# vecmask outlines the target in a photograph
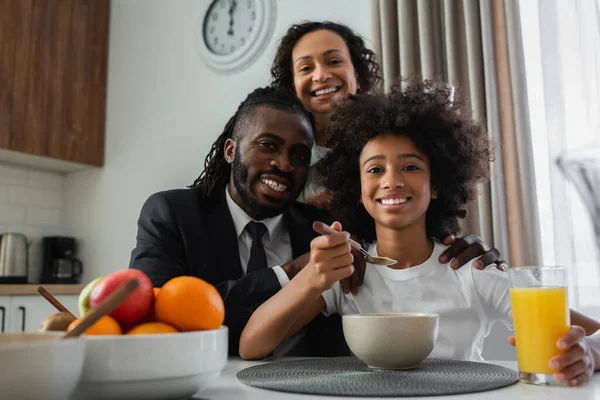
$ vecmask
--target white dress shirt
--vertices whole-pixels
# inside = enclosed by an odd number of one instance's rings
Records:
[[[282,288],[289,282],[289,278],[281,266],[293,260],[293,256],[288,227],[284,219],[282,214],[275,217],[267,218],[257,222],[261,222],[265,224],[267,230],[262,239],[263,246],[265,250],[267,260],[267,264],[275,273]],[[250,252],[252,244],[252,239],[250,234],[245,228],[250,221],[254,221],[230,196],[228,187],[226,187],[226,199],[234,224],[238,240],[238,246],[241,265],[244,274],[247,274],[247,266],[250,256]],[[298,344],[305,334],[304,328],[290,337],[273,350],[273,356],[279,357],[285,355]]]
[[[282,288],[289,282],[289,278],[281,266],[293,260],[292,250],[288,228],[282,214],[271,218],[267,218],[257,222],[263,222],[268,231],[262,236],[262,243],[266,254],[267,264],[275,273]],[[245,229],[247,224],[254,220],[231,198],[228,188],[226,188],[226,199],[234,224],[238,240],[238,246],[241,265],[244,274],[246,274],[252,243],[252,238],[249,232]]]

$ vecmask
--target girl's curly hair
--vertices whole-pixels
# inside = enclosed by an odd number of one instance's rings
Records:
[[[286,87],[292,89],[294,88],[293,84],[292,53],[294,47],[298,40],[308,33],[319,30],[329,30],[339,35],[345,42],[349,50],[351,56],[351,60],[358,77],[358,82],[360,86],[360,92],[367,92],[374,88],[381,79],[379,74],[380,66],[376,61],[376,57],[374,52],[366,47],[363,39],[349,28],[345,25],[328,21],[322,22],[308,22],[292,25],[282,38],[276,52],[271,71],[272,80],[271,84]]]
[[[357,94],[334,106],[331,124],[327,132],[327,145],[331,150],[319,167],[318,172],[322,183],[335,193],[331,208],[334,215],[367,242],[375,239],[375,222],[360,202],[361,196],[359,157],[366,143],[382,134],[406,135],[429,158],[432,187],[437,188],[438,198],[432,200],[426,213],[426,229],[428,237],[440,238],[449,233],[457,234],[460,230],[459,219],[466,216],[465,205],[474,198],[476,182],[489,179],[489,162],[493,160],[493,150],[484,125],[473,120],[465,104],[454,102],[454,88],[446,83],[427,80],[410,83],[404,91],[396,85],[388,94],[376,93]]]

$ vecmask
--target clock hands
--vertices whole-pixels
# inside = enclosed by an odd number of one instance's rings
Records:
[[[234,35],[233,26],[233,16],[235,9],[237,5],[237,1],[236,0],[232,0],[231,5],[229,9],[230,20],[229,25],[229,30],[227,31],[228,35],[232,36]]]

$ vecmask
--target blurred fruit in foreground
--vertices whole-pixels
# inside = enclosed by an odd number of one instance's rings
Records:
[[[144,323],[136,326],[127,333],[128,335],[145,334],[157,334],[172,333],[176,333],[179,331],[171,326],[167,324],[160,322],[147,322],[149,323]]]
[[[154,307],[156,299],[156,298],[160,292],[160,288],[153,288],[154,296],[153,304],[152,305],[149,311],[145,317],[140,321],[137,323],[140,324],[150,322],[156,322],[157,320],[155,314]],[[130,329],[124,329],[124,333]],[[123,324],[120,325],[123,326]]]
[[[109,316],[104,316],[101,318],[84,333],[85,336],[92,335],[120,335],[123,333],[121,328],[117,321],[113,318]],[[70,323],[66,331],[69,332],[77,326],[81,322],[82,318],[79,318]]]
[[[157,320],[169,324],[182,331],[206,330],[219,328],[224,320],[225,310],[222,298],[214,286],[197,277],[181,276],[172,279],[163,285],[155,302],[154,312]]]
[[[154,295],[152,283],[145,273],[139,270],[131,269],[125,270],[121,270],[109,275],[95,286],[91,292],[90,301],[92,308],[96,307],[111,294],[131,279],[137,279],[139,284],[138,288],[116,308],[109,315],[120,322],[133,324],[138,322],[144,318],[150,310],[154,299]]]
[[[95,286],[103,280],[106,276],[99,276],[87,284],[80,293],[78,300],[79,311],[81,319],[84,317],[91,311],[90,296]]]
[[[70,324],[77,318],[68,312],[61,311],[50,315],[43,320],[39,328],[38,327],[38,332],[53,331],[66,331]]]

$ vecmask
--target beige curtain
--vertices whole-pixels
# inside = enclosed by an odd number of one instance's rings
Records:
[[[454,84],[471,107],[475,118],[487,122],[490,135],[496,141],[496,160],[492,165],[492,181],[488,184],[480,185],[477,198],[468,209],[468,216],[463,225],[464,232],[480,235],[485,243],[499,248],[503,257],[513,266],[539,264],[541,257],[535,201],[535,187],[528,134],[527,100],[525,91],[523,59],[520,42],[520,28],[514,0],[373,0],[375,50],[381,63],[384,77],[383,88],[387,89],[402,77],[419,74],[425,78],[443,79]]]

